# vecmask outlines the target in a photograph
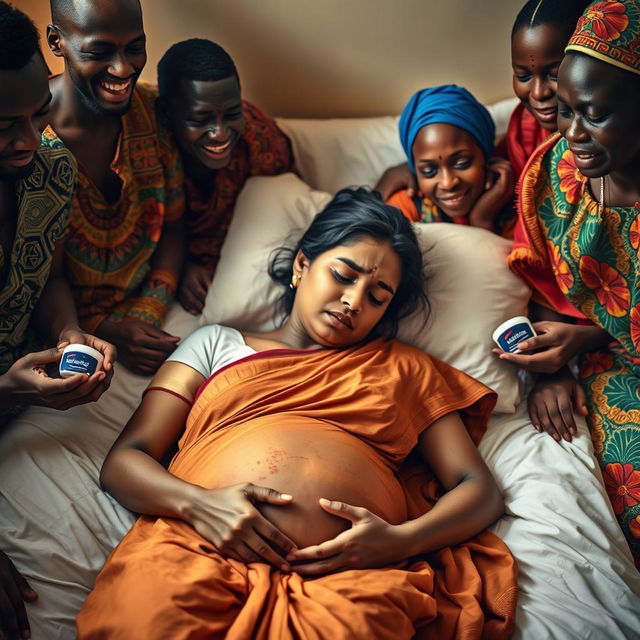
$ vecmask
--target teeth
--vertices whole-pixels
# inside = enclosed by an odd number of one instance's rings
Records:
[[[230,145],[232,141],[228,141],[228,142],[224,144],[219,146],[215,146],[205,145],[204,148],[207,151],[214,153],[221,153],[225,151]]]
[[[105,88],[110,91],[122,92],[126,90],[130,86],[130,81],[127,81],[123,83],[102,82],[99,84]]]

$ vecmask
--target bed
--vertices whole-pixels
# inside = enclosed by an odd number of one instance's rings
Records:
[[[481,229],[440,224],[417,228],[425,255],[430,314],[425,326],[420,317],[404,320],[400,338],[443,358],[497,390],[500,399],[480,448],[504,493],[507,513],[491,528],[508,544],[520,565],[516,639],[543,640],[640,638],[640,578],[606,496],[586,426],[580,420],[579,435],[572,443],[559,443],[531,428],[526,409],[527,378],[491,354],[491,332],[502,320],[525,312],[530,292],[504,265],[510,243]],[[98,476],[103,457],[136,405],[148,381],[117,365],[111,388],[98,403],[61,412],[31,407],[0,434],[0,537],[2,547],[40,595],[38,601],[27,606],[34,640],[67,640],[75,637],[74,617],[107,555],[136,518],[99,489]],[[276,292],[265,279],[264,266],[272,248],[301,230],[339,187],[372,183],[384,168],[403,160],[396,133],[397,117],[318,121],[282,119],[279,123],[292,140],[300,175],[250,179],[242,192],[203,315],[194,319],[174,305],[164,326],[167,330],[183,337],[202,324],[213,322],[255,330],[273,324]],[[490,107],[499,131],[503,131],[513,102],[507,101]]]

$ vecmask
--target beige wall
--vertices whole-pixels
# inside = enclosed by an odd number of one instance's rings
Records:
[[[171,43],[193,36],[209,38],[223,45],[234,57],[242,79],[244,96],[256,102],[273,115],[296,117],[379,115],[399,112],[412,92],[423,87],[451,81],[467,87],[482,101],[489,102],[511,95],[509,55],[509,35],[512,22],[524,0],[141,0],[148,39],[148,62],[142,78],[154,82],[157,60]],[[43,33],[49,18],[49,0],[12,0],[34,19]],[[57,59],[49,58],[53,69],[60,69]]]

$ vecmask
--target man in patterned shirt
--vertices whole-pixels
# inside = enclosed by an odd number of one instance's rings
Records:
[[[293,170],[293,160],[289,140],[272,119],[250,103],[241,99],[240,81],[234,62],[224,49],[211,41],[195,38],[174,44],[164,55],[158,66],[158,86],[161,106],[179,146],[185,173],[185,192],[186,202],[185,219],[188,241],[188,258],[178,296],[183,308],[194,314],[200,313],[220,255],[220,250],[228,229],[238,195],[249,177],[274,175]]]
[[[50,113],[51,126],[78,160],[78,185],[70,216],[70,231],[66,246],[66,264],[75,295],[82,326],[117,345],[120,360],[137,373],[152,374],[176,346],[178,339],[160,329],[168,306],[174,296],[183,258],[182,214],[184,209],[183,178],[178,155],[155,114],[156,91],[137,81],[146,61],[145,37],[139,0],[51,0],[52,20],[46,39],[54,55],[64,58],[65,71],[49,82],[53,96]]]

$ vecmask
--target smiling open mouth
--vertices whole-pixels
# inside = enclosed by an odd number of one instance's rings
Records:
[[[203,149],[208,153],[212,155],[222,155],[228,150],[232,143],[232,139],[227,140],[229,141],[219,145],[203,145]]]
[[[438,201],[442,204],[448,207],[456,207],[462,204],[465,200],[467,196],[468,192],[466,191],[459,194],[443,196],[438,196]]]
[[[543,119],[547,120],[551,120],[557,117],[557,107],[543,108],[535,108],[534,106],[533,110]]]
[[[99,87],[105,92],[115,97],[125,97],[129,92],[132,85],[132,78],[122,82],[103,81],[99,82]]]

